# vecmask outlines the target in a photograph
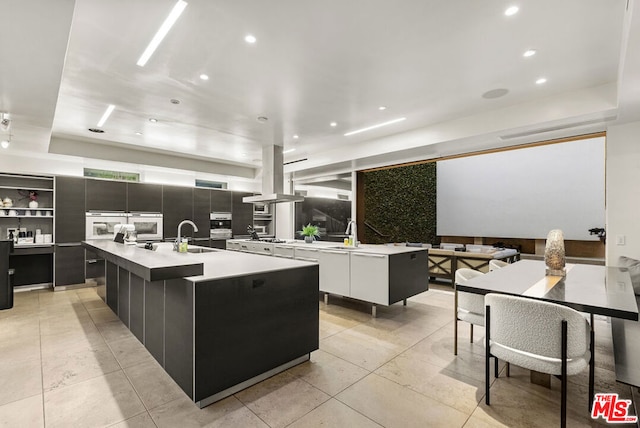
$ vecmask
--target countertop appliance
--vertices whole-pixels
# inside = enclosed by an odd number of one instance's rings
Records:
[[[210,215],[210,239],[215,240],[232,239],[232,214],[228,212],[211,212]]]

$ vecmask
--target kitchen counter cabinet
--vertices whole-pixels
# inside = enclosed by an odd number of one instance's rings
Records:
[[[320,267],[320,288],[323,292],[345,296],[353,296],[352,285],[353,281],[349,273],[351,270],[350,254],[346,251],[326,250],[318,250],[318,260]],[[371,301],[367,299],[360,299],[362,300]]]
[[[111,242],[87,241],[85,245],[106,259],[107,304],[129,328],[170,376],[198,406],[203,407],[309,359],[310,353],[319,348],[318,283],[318,265],[309,263],[222,250],[210,253],[175,253],[164,248],[158,252]],[[203,274],[191,276],[174,275],[161,280],[150,281],[128,270],[144,261],[148,264],[157,257],[156,266],[198,263],[204,265]]]
[[[54,258],[55,258],[54,283],[54,287],[85,284],[85,249],[79,244],[56,244]]]
[[[350,292],[349,296],[361,300],[377,304],[388,305],[389,303],[388,295],[389,285],[388,279],[389,275],[389,261],[386,255],[360,253],[351,253],[350,280]]]

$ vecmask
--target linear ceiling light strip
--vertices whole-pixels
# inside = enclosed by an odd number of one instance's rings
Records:
[[[115,108],[115,105],[110,104],[105,111],[101,118],[97,124],[98,129],[99,128],[103,126]]]
[[[187,2],[180,0],[175,5],[172,10],[156,33],[151,41],[139,59],[136,65],[143,67],[153,54],[177,20],[187,6]]]
[[[378,124],[364,128],[352,131],[349,132],[344,134],[344,136],[348,136],[367,131],[371,130],[385,126],[400,122],[406,120],[406,117],[402,117],[393,120]]]

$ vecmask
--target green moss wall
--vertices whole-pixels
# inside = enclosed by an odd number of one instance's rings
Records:
[[[437,243],[436,228],[436,163],[434,162],[368,172],[363,173],[364,181],[364,220],[384,235],[392,235],[383,238],[377,234],[369,227],[365,226],[364,238],[366,243],[407,242]]]

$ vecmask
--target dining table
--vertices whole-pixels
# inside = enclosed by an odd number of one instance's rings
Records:
[[[595,358],[594,314],[618,319],[638,321],[638,307],[628,270],[624,268],[582,264],[565,264],[565,276],[547,276],[545,262],[536,260],[522,260],[469,280],[464,284],[455,284],[458,291],[480,294],[499,293],[536,299],[567,306],[590,315],[591,359]],[[594,365],[590,365],[591,376],[593,376]],[[589,396],[594,397],[593,391],[590,387]],[[532,372],[532,381],[536,382]]]

